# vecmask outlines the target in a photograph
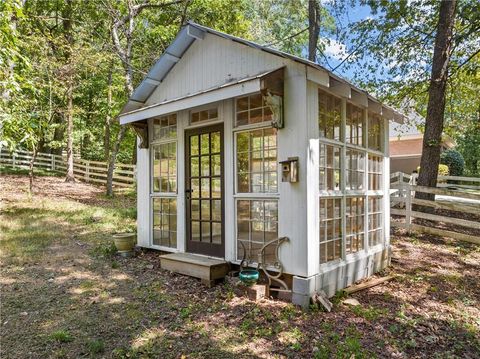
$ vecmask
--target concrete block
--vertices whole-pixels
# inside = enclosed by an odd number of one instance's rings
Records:
[[[310,295],[314,293],[315,291],[315,277],[307,277],[309,278],[295,276],[293,277],[292,286],[292,291],[299,294]]]
[[[300,306],[304,309],[308,309],[310,305],[310,296],[296,293],[292,293],[292,303],[296,305]]]

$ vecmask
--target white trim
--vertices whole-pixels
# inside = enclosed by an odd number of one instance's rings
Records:
[[[216,102],[234,97],[242,96],[250,93],[259,92],[261,88],[261,80],[259,77],[239,83],[222,85],[223,87],[207,90],[180,98],[171,100],[161,103],[156,104],[123,114],[118,117],[121,125],[127,124],[148,118],[162,115],[204,105],[210,103]]]

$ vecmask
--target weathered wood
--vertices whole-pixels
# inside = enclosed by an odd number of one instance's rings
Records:
[[[344,293],[350,294],[366,289],[373,287],[388,281],[392,280],[397,276],[391,275],[393,276],[388,276],[369,280],[366,282],[355,285],[353,285],[344,289]]]
[[[434,194],[456,197],[480,200],[480,194],[469,193],[465,192],[451,190],[445,189],[437,188],[422,186],[414,185],[416,186],[411,186],[411,190],[416,192],[420,192]]]
[[[470,228],[480,229],[480,222],[464,220],[464,219],[449,217],[432,214],[416,211],[412,211],[411,214],[412,217],[430,220],[437,221],[441,221],[441,222],[454,224]]]
[[[315,303],[317,303],[323,306],[327,311],[327,312],[331,312],[333,305],[328,298],[328,297],[324,291],[322,290],[320,290],[313,295],[312,300]]]
[[[480,237],[446,230],[414,224],[411,225],[412,230],[418,231],[424,233],[435,235],[443,237],[447,237],[458,240],[476,244],[480,245]]]
[[[441,202],[437,200],[436,201],[432,201],[420,199],[416,199],[412,199],[412,203],[424,206],[432,207],[437,209],[454,210],[452,211],[464,212],[474,214],[480,214],[479,205],[474,205],[476,204],[469,205],[465,203],[460,203],[443,201]]]
[[[160,256],[161,268],[200,279],[207,285],[211,285],[214,280],[225,278],[229,270],[229,264],[225,261],[206,257],[187,253],[172,253],[170,254]]]

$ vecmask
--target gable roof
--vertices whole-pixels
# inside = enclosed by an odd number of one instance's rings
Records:
[[[189,21],[179,32],[173,41],[153,66],[129,99],[119,114],[124,115],[143,107],[149,98],[161,84],[168,74],[189,48],[197,39],[203,39],[206,33],[215,35],[231,41],[237,42],[255,49],[262,51],[303,64],[311,68],[327,73],[329,77],[338,82],[347,85],[357,92],[366,95],[369,102],[377,103],[393,113],[396,122],[403,122],[404,115],[396,110],[386,105],[382,104],[367,92],[357,87],[341,77],[334,74],[322,66],[306,59],[274,49],[200,25],[196,23]]]

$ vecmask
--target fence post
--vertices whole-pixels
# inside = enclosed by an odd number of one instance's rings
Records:
[[[53,154],[51,154],[51,170],[54,171],[55,171],[55,155]]]
[[[411,219],[412,201],[412,197],[411,192],[412,194],[411,188],[409,184],[405,184],[406,194],[405,209],[405,213],[406,213],[405,217],[407,232],[410,232],[411,226]]]
[[[88,182],[89,181],[90,161],[87,161],[86,159],[85,163],[86,167],[85,168],[85,180]]]
[[[12,165],[15,170],[16,167],[16,152],[13,152],[12,159]]]

